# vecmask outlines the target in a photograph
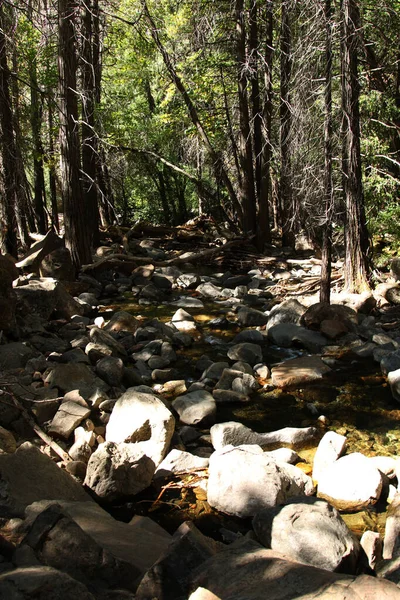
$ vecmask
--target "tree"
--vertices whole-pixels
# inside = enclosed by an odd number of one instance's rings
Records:
[[[342,30],[341,59],[342,94],[343,128],[343,148],[342,153],[343,187],[346,211],[345,236],[345,288],[351,292],[361,292],[369,288],[371,250],[365,212],[361,164],[358,65],[358,35],[360,28],[360,16],[356,0],[342,0],[341,8]]]

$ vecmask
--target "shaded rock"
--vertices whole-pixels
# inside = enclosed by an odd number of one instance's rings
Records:
[[[209,424],[214,423],[216,414],[216,404],[214,398],[209,392],[202,390],[197,390],[178,397],[172,402],[173,409],[178,413],[181,422],[187,425],[192,425],[205,426]]]
[[[61,404],[50,425],[49,430],[50,435],[63,438],[67,440],[75,428],[79,426],[82,421],[90,415],[91,410],[73,402],[68,401]]]
[[[115,340],[113,336],[104,330],[97,327],[93,327],[90,331],[90,340],[94,343],[103,345],[111,349],[111,355],[123,359],[127,357],[127,352],[122,344],[116,340]]]
[[[200,284],[196,289],[196,293],[197,292],[202,296],[206,298],[210,298],[213,299],[217,298],[221,296],[221,289],[210,282]]]
[[[262,361],[262,352],[261,347],[257,344],[243,342],[230,347],[227,353],[228,357],[232,360],[246,362],[252,366]]]
[[[268,330],[276,325],[284,323],[290,323],[299,324],[302,316],[306,310],[306,307],[301,304],[297,299],[290,299],[289,300],[285,300],[279,304],[274,306],[269,313],[267,327]]]
[[[26,442],[20,446],[14,454],[0,454],[0,488],[1,492],[0,503],[0,512],[14,514],[23,513],[25,507],[36,501],[44,499],[55,500],[59,499],[63,500],[90,501],[90,498],[78,483],[62,470],[51,460],[30,443]]]
[[[208,467],[209,461],[207,458],[202,458],[194,455],[188,452],[176,449],[172,449],[156,469],[154,477],[156,478],[167,477],[183,473],[189,473],[204,469]]]
[[[217,362],[208,365],[202,373],[201,380],[206,379],[210,379],[216,381],[220,379],[225,368],[229,368],[229,364],[226,362]],[[200,368],[206,363],[210,362],[208,358],[209,357],[205,357],[205,361],[200,364]]]
[[[396,350],[386,355],[381,358],[380,363],[381,370],[384,375],[386,375],[390,372],[400,370],[400,350]]]
[[[129,443],[116,443],[107,441],[99,445],[98,449],[92,454],[89,460],[86,474],[85,483],[100,499],[110,502],[114,500],[135,495],[149,486],[155,471],[155,462],[144,453],[139,444]]]
[[[65,246],[54,250],[44,257],[40,265],[40,275],[43,277],[51,277],[60,281],[64,281],[71,282],[75,280],[75,269],[72,262],[70,251]]]
[[[391,288],[387,290],[386,295],[386,300],[392,304],[396,305],[400,305],[400,287],[396,286]]]
[[[318,482],[320,477],[325,471],[328,468],[345,452],[346,446],[346,437],[338,434],[332,431],[328,431],[323,437],[319,443],[317,450],[314,457],[313,466],[313,480]]]
[[[97,390],[107,392],[109,387],[103,380],[95,376],[89,366],[81,363],[69,363],[65,364],[57,364],[48,371],[44,378],[44,382],[51,387],[55,387],[65,393],[77,389],[83,398],[89,399]]]
[[[324,498],[339,510],[354,511],[358,511],[373,505],[379,500],[383,485],[382,476],[379,470],[375,468],[368,458],[359,453],[353,453],[340,458],[324,471],[320,475],[318,485],[318,497]]]
[[[125,311],[117,311],[112,317],[109,321],[104,328],[107,331],[112,332],[127,331],[131,333],[135,333],[139,326],[139,322],[134,316],[129,313]]]
[[[324,336],[317,332],[306,329],[297,324],[287,323],[282,323],[268,328],[268,337],[273,344],[283,347],[290,347],[295,344],[301,346],[314,353],[318,353],[328,342]]]
[[[268,321],[268,316],[263,312],[247,306],[239,306],[237,313],[237,319],[240,325],[244,327],[259,326],[265,325]]]
[[[216,553],[218,547],[214,541],[206,537],[190,522],[185,522],[178,528],[173,537],[170,545],[164,554],[145,575],[137,590],[136,600],[147,600],[151,599],[176,600],[180,598],[187,598],[188,581],[193,570]]]
[[[21,342],[11,342],[11,343],[0,345],[0,371],[22,368],[26,365],[29,360],[40,356],[40,353],[34,349]]]
[[[112,387],[119,387],[121,383],[123,377],[124,371],[124,365],[123,361],[119,358],[111,356],[107,356],[98,361],[96,365],[96,371],[100,378],[104,380],[106,383]]]
[[[355,310],[348,306],[337,304],[329,304],[320,302],[310,306],[301,317],[301,324],[310,329],[319,330],[324,321],[334,321],[342,324],[346,331],[354,331],[358,323],[358,317]]]
[[[257,445],[263,448],[268,448],[285,445],[288,445],[294,448],[298,448],[313,444],[317,436],[317,431],[315,427],[297,428],[291,428],[289,427],[267,433],[256,433],[242,424],[237,422],[231,421],[232,422],[219,423],[210,428],[211,440],[214,448],[218,450],[228,445],[239,446],[244,444]]]
[[[191,589],[196,590],[201,587],[213,594],[192,595],[189,600],[214,600],[215,596],[224,600],[237,600],[241,598],[248,600],[285,600],[368,600],[373,597],[382,600],[397,600],[400,596],[400,590],[391,582],[363,575],[358,577],[330,572],[325,570],[289,561],[281,554],[273,550],[267,550],[252,540],[244,540],[243,542],[235,543],[202,564],[192,575]]]
[[[276,462],[255,446],[246,446],[236,447],[229,446],[213,453],[210,458],[207,497],[208,503],[214,508],[223,512],[243,518],[253,516],[264,508],[272,507],[284,503],[292,496],[304,494],[311,495],[314,491],[312,480],[299,469],[286,463]]]
[[[18,313],[22,315],[27,314],[33,314],[47,320],[54,314],[57,318],[70,318],[74,315],[82,313],[82,309],[79,303],[73,297],[69,295],[62,283],[52,278],[40,278],[31,280],[25,285],[19,286],[14,289],[17,296],[18,308]]]
[[[156,466],[162,461],[168,450],[175,426],[175,421],[173,416],[163,403],[153,394],[139,392],[133,388],[129,388],[116,402],[106,429],[106,441],[118,443],[123,442],[131,443],[140,442],[141,448],[153,461]]]
[[[286,387],[301,385],[305,383],[317,380],[322,379],[324,375],[330,372],[331,368],[324,363],[318,356],[306,356],[286,361],[272,368],[271,372],[272,382],[275,386],[283,388]]]
[[[201,282],[199,275],[192,273],[188,273],[186,274],[182,274],[178,277],[177,282],[178,286],[187,289],[195,289]]]
[[[212,394],[217,404],[232,403],[245,403],[250,401],[250,397],[248,395],[232,390],[214,389]]]
[[[259,541],[266,547],[280,552],[292,560],[330,571],[336,571],[355,574],[360,551],[360,544],[355,536],[350,531],[337,510],[324,501],[307,497],[297,497],[289,500],[287,505],[273,508],[265,509],[256,515],[253,520],[253,527]]]
[[[30,567],[20,568],[0,574],[0,597],[10,600],[75,600],[78,598],[81,600],[95,600],[95,597],[89,591],[85,585],[59,570],[45,566],[28,566]]]
[[[15,452],[16,448],[16,441],[12,433],[6,429],[0,426],[0,452],[11,453]]]

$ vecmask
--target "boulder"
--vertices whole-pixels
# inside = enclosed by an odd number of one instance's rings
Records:
[[[117,311],[108,322],[104,328],[107,332],[115,332],[126,331],[131,333],[135,333],[139,326],[139,322],[134,316],[129,313],[125,311]]]
[[[90,416],[91,411],[90,408],[85,407],[75,402],[68,401],[63,403],[62,403],[55,415],[50,425],[49,430],[50,435],[63,438],[67,440],[76,427],[78,427],[83,420]]]
[[[135,596],[136,600],[147,600],[151,599],[174,600],[187,597],[188,582],[192,572],[208,559],[216,554],[218,547],[217,543],[201,534],[192,522],[185,522],[176,531],[167,550],[145,575],[138,588]]]
[[[272,344],[283,347],[290,347],[294,345],[299,345],[309,351],[309,352],[316,353],[320,352],[324,346],[328,344],[328,339],[318,332],[312,331],[296,324],[288,323],[281,323],[268,328],[268,336]]]
[[[313,480],[317,482],[326,469],[330,467],[345,451],[346,447],[346,437],[338,434],[332,431],[329,431],[324,435],[319,443],[317,450],[314,457],[313,466]]]
[[[106,442],[125,443],[140,443],[140,447],[153,461],[156,467],[161,462],[168,450],[175,426],[175,421],[173,416],[160,399],[153,394],[140,392],[133,388],[129,388],[117,401],[111,414],[106,430]]]
[[[268,316],[263,312],[253,308],[249,307],[243,305],[238,308],[237,313],[237,319],[240,325],[244,327],[261,326],[265,325],[268,321]]]
[[[290,299],[289,300],[285,300],[279,304],[274,306],[269,313],[267,326],[268,330],[274,326],[283,323],[292,323],[299,324],[302,316],[306,310],[306,307],[301,304],[297,299]]]
[[[98,391],[107,392],[109,389],[109,385],[95,375],[90,367],[82,363],[68,363],[66,364],[56,364],[49,369],[45,374],[44,379],[45,384],[52,388],[58,388],[61,392],[66,393],[73,390],[79,390],[80,395],[87,400]]]
[[[39,278],[30,280],[27,284],[15,287],[14,289],[17,297],[18,307],[18,313],[22,316],[25,314],[33,314],[45,320],[49,320],[52,315],[58,318],[63,318],[70,319],[73,315],[82,314],[82,307],[66,290],[62,283],[52,278]]]
[[[400,558],[400,541],[399,537],[400,531],[400,493],[397,492],[388,508],[385,530],[383,552],[383,558],[385,559]]]
[[[286,502],[289,497],[304,494],[310,495],[314,493],[313,481],[299,469],[286,463],[277,462],[268,456],[263,454],[262,449],[256,446],[244,446],[238,447],[229,446],[213,453],[210,458],[207,499],[210,506],[225,513],[243,518],[253,516],[262,509],[275,506]]]
[[[203,283],[198,286],[197,286],[196,290],[199,294],[205,298],[216,299],[214,298],[219,298],[221,295],[221,289],[210,282],[206,282],[208,283]]]
[[[99,377],[105,381],[109,386],[114,387],[120,387],[124,372],[124,365],[123,361],[119,358],[111,356],[107,356],[99,360],[96,365],[96,371]]]
[[[348,511],[359,511],[374,505],[379,500],[383,484],[382,475],[378,469],[370,462],[368,458],[359,453],[353,453],[340,458],[329,466],[320,474],[318,484],[318,497],[324,498],[339,510]]]
[[[365,575],[356,577],[327,571],[287,560],[285,556],[273,550],[267,550],[249,539],[229,546],[206,561],[191,576],[191,588],[195,593],[190,596],[188,600],[212,600],[216,597],[225,600],[267,600],[315,600],[368,600],[375,598],[381,600],[397,600],[400,596],[400,591],[394,583]],[[198,587],[206,590],[205,595],[197,593]]]
[[[97,327],[92,327],[90,330],[90,339],[92,343],[103,345],[107,347],[111,350],[111,355],[119,358],[126,359],[127,357],[127,352],[122,344],[115,339],[111,334],[104,330]]]
[[[245,445],[257,445],[265,449],[273,447],[286,445],[295,448],[300,448],[314,444],[317,437],[317,431],[315,427],[297,428],[286,427],[272,432],[264,433],[257,433],[240,423],[232,421],[230,422],[218,423],[211,427],[210,431],[212,446],[217,450],[229,445],[236,446]]]
[[[230,347],[227,353],[228,357],[232,360],[237,361],[241,361],[249,363],[252,366],[262,361],[262,352],[261,347],[257,344],[243,342]]]
[[[13,454],[0,454],[0,487],[1,491],[0,510],[3,514],[21,514],[28,505],[41,499],[91,502],[90,498],[78,483],[69,475],[58,467],[54,462],[37,448],[28,442],[24,442]]]
[[[283,362],[272,368],[271,373],[272,381],[273,385],[282,388],[303,385],[303,384],[321,379],[327,374],[331,372],[331,368],[323,362],[321,358],[317,356],[304,356]]]
[[[139,444],[129,443],[116,443],[108,441],[99,445],[97,449],[90,457],[87,468],[85,483],[96,495],[101,500],[108,502],[135,495],[148,487],[152,480],[155,470],[155,462],[145,454]]]
[[[360,544],[357,539],[348,528],[337,510],[324,501],[313,497],[300,497],[290,499],[286,505],[262,510],[253,518],[253,528],[260,543],[266,547],[280,552],[292,560],[330,571],[344,572],[351,574],[355,574],[360,551]]]
[[[357,311],[348,306],[337,304],[329,304],[324,302],[320,302],[310,306],[301,317],[301,324],[310,329],[319,330],[323,322],[328,321],[332,321],[340,323],[344,326],[344,331],[355,331],[358,321]]]
[[[171,477],[176,475],[195,472],[198,470],[202,471],[208,467],[209,459],[200,457],[192,454],[188,452],[177,449],[172,449],[156,469],[154,478]]]
[[[81,600],[96,600],[96,597],[90,593],[86,586],[80,582],[59,570],[46,566],[38,565],[19,568],[0,574],[0,597],[9,600],[75,600],[78,598]]]
[[[177,397],[172,403],[174,410],[178,413],[181,423],[188,425],[206,426],[215,422],[216,412],[216,403],[212,395],[208,392],[204,390],[192,391],[182,396]]]
[[[11,343],[0,345],[0,371],[5,371],[13,369],[20,369],[25,367],[28,361],[36,357],[40,357],[40,353],[35,349],[22,342],[11,342]]]

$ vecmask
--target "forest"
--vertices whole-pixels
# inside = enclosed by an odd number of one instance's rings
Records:
[[[128,226],[139,220],[175,226],[204,213],[237,235],[251,238],[260,253],[265,253],[272,241],[284,247],[294,247],[296,235],[303,231],[323,258],[321,299],[329,299],[332,242],[345,250],[345,286],[352,292],[369,288],[373,274],[373,245],[383,254],[374,258],[383,261],[398,252],[400,217],[399,190],[400,166],[400,5],[399,1],[335,0],[82,0],[0,0],[0,168],[1,252],[15,256],[30,245],[30,234],[65,231],[65,243],[76,269],[91,262],[91,252],[99,238],[99,231],[113,224]]]

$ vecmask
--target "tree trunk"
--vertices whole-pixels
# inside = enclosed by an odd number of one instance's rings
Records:
[[[367,228],[365,212],[362,179],[360,144],[359,99],[358,65],[357,48],[358,44],[357,33],[360,27],[359,10],[355,0],[342,0],[341,8],[342,26],[341,62],[342,80],[343,141],[342,150],[343,186],[346,210],[345,245],[345,286],[348,291],[358,293],[369,289],[370,263],[370,255],[371,247]]]
[[[266,33],[264,59],[265,60],[264,71],[264,97],[262,113],[262,149],[260,173],[261,180],[258,201],[258,217],[257,236],[256,241],[258,249],[262,251],[266,243],[271,243],[271,232],[269,202],[270,178],[270,166],[272,150],[271,137],[271,131],[273,100],[272,76],[273,54],[273,4],[272,0],[267,0],[265,10],[265,21]]]
[[[244,9],[244,0],[236,0],[235,11],[237,41],[236,39],[237,61],[237,73],[238,95],[239,117],[239,139],[238,143],[239,159],[242,175],[242,184],[239,190],[240,202],[242,207],[243,217],[243,228],[245,233],[255,234],[256,230],[256,207],[255,186],[253,166],[253,157],[251,139],[249,110],[247,94],[248,77],[247,76],[248,67],[246,53],[246,39]]]
[[[77,68],[76,35],[75,21],[78,14],[78,5],[76,0],[59,0],[59,55],[58,59],[60,90],[60,138],[63,205],[66,247],[70,250],[71,256],[74,266],[78,271],[82,263],[86,264],[91,261],[90,242],[90,234],[87,229],[87,215],[84,204],[80,175],[81,171],[80,144],[78,123],[79,119],[77,95]]]
[[[324,98],[325,110],[324,133],[324,160],[325,164],[324,171],[325,218],[322,251],[321,279],[320,292],[320,302],[330,303],[331,269],[332,245],[332,221],[333,199],[332,166],[332,13],[331,0],[325,0],[324,9],[325,27],[326,33],[325,46],[325,83]]]
[[[281,29],[280,50],[281,54],[280,63],[280,92],[281,96],[280,101],[280,140],[281,162],[280,185],[281,223],[282,229],[282,246],[294,247],[293,221],[293,200],[291,176],[290,136],[292,124],[290,89],[290,84],[292,64],[291,49],[290,0],[282,0],[281,11]]]

